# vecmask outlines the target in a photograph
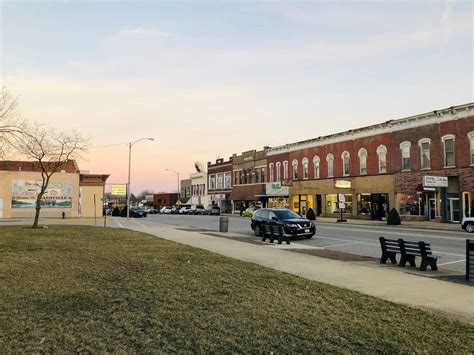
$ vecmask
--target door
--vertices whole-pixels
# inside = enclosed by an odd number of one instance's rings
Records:
[[[300,214],[301,216],[305,216],[306,215],[307,207],[307,202],[305,199],[304,201],[300,201]]]
[[[0,199],[0,218],[3,218],[3,199]]]
[[[447,217],[449,222],[459,222],[460,220],[460,203],[459,198],[449,198],[447,202]]]
[[[429,219],[431,220],[435,220],[436,214],[436,200],[434,198],[430,198],[429,201]]]
[[[316,195],[316,209],[317,207],[316,215],[319,216],[322,214],[322,199],[321,195]]]

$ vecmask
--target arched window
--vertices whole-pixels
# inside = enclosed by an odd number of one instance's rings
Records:
[[[283,169],[284,167],[283,173],[283,177],[284,179],[288,179],[289,175],[288,170],[288,161],[284,161],[283,164]]]
[[[455,140],[455,136],[451,134],[449,134],[442,137],[442,140],[444,148],[444,167],[446,168],[455,167],[455,149],[454,144]]]
[[[427,138],[424,138],[419,140],[418,144],[420,148],[420,168],[423,169],[429,169],[431,168],[430,163],[430,151],[431,139]]]
[[[333,177],[334,175],[334,158],[333,154],[329,153],[326,158],[328,171],[328,177]]]
[[[309,165],[309,161],[306,157],[302,160],[303,172],[303,179],[308,179],[308,175],[309,175],[308,171]]]
[[[341,157],[343,164],[343,176],[349,176],[350,174],[350,154],[348,151],[344,151],[341,155]]]
[[[292,166],[293,180],[298,180],[298,162],[295,158],[292,162]]]
[[[274,165],[275,164],[271,163],[269,165],[269,180],[270,182],[274,182],[275,181],[274,178]]]
[[[282,163],[278,162],[276,164],[276,181],[279,182],[281,181],[281,164]]]
[[[314,177],[315,179],[319,179],[320,177],[320,159],[317,155],[313,157],[314,173]]]
[[[400,144],[400,146],[402,159],[402,163],[401,168],[402,166],[402,171],[407,171],[411,170],[411,155],[410,157],[411,142],[407,141],[405,141]]]
[[[360,175],[367,175],[367,158],[368,154],[366,149],[365,148],[361,148],[358,153],[360,164]]]
[[[384,145],[380,145],[377,149],[378,160],[379,164],[379,173],[386,173],[387,171],[387,149]]]

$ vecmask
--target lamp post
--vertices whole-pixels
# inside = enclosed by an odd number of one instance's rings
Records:
[[[130,205],[131,187],[131,152],[133,145],[134,145],[139,142],[145,140],[154,141],[154,138],[142,138],[130,143],[129,144],[129,160],[128,175],[127,194],[127,218],[129,218]]]
[[[176,171],[172,169],[165,169],[165,171],[170,171],[176,174],[177,175],[177,179],[178,195],[178,200],[180,197],[180,185],[179,172]]]

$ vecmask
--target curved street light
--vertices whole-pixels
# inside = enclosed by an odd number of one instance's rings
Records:
[[[129,160],[128,175],[127,194],[127,218],[129,218],[130,206],[131,186],[131,150],[133,146],[134,145],[139,142],[145,140],[154,141],[154,138],[141,138],[137,140],[129,143]]]
[[[178,200],[180,197],[180,185],[179,172],[176,171],[172,169],[165,169],[165,171],[170,171],[176,174],[177,175],[177,179],[178,195]]]

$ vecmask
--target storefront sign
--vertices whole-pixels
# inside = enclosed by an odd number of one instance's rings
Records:
[[[281,183],[272,183],[272,189],[280,189],[282,185]]]
[[[425,188],[428,187],[448,187],[448,177],[434,176],[424,176],[423,179],[423,185]]]
[[[290,180],[282,180],[281,182],[281,186],[292,186],[292,181]]]
[[[41,189],[42,184],[42,180],[13,180],[12,189],[12,208],[35,208],[36,204],[36,199]],[[60,181],[50,181],[41,201],[41,208],[72,208],[72,185],[70,182]]]
[[[336,180],[335,183],[335,187],[337,188],[348,189],[352,188],[352,181],[348,180]]]
[[[125,196],[126,194],[126,185],[112,185],[111,188],[111,194],[115,196]]]

